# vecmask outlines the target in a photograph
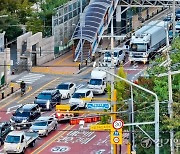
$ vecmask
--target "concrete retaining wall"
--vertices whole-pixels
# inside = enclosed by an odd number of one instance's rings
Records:
[[[47,38],[43,38],[39,44],[39,50],[37,54],[37,65],[40,65],[45,63],[49,61],[54,59],[54,36]]]

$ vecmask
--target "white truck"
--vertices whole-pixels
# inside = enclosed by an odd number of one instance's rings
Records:
[[[159,48],[166,44],[166,39],[167,33],[166,35],[167,22],[156,20],[158,21],[153,21],[146,25],[145,25],[141,28],[135,32],[131,38],[130,42],[129,57],[130,62],[144,62],[144,63],[148,62],[149,58],[158,51]]]
[[[89,82],[88,81],[88,85],[87,87],[92,90],[93,93],[96,94],[105,94],[106,92],[106,87],[107,89],[106,84],[106,78],[107,80],[106,72],[102,71],[101,71],[97,68],[96,68],[92,70],[91,74],[91,78]]]
[[[125,52],[124,48],[118,48],[120,49],[115,49],[114,51],[114,55],[113,58],[114,56],[113,62],[114,60],[114,65],[117,66],[119,66],[122,61],[124,61],[125,57]],[[104,58],[104,66],[110,66],[111,64],[112,59],[111,58],[111,52],[113,51],[105,51]]]
[[[17,131],[13,131],[11,132],[6,136],[4,144],[4,152],[7,153],[24,153],[27,147],[32,146],[30,147],[34,147],[36,139],[38,138],[38,134],[36,133],[31,132]]]

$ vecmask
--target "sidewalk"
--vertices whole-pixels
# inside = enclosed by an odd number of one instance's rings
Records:
[[[11,83],[5,86],[0,89],[0,101],[4,99],[10,95],[16,92],[20,89],[20,85],[16,83],[12,83],[11,81]]]
[[[78,62],[74,62],[73,59],[73,54],[71,50],[70,52],[68,52],[62,56],[58,57],[60,58],[55,59],[52,61],[46,63],[41,66],[38,66],[32,67],[31,73],[32,72],[45,73],[50,74],[54,74],[69,75],[76,74],[79,70],[79,66],[78,68],[79,63]]]

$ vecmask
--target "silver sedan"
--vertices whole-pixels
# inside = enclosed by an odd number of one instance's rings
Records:
[[[44,116],[40,117],[35,121],[34,122],[30,128],[30,132],[36,132],[40,135],[38,136],[48,136],[49,132],[53,131],[51,130],[56,130],[57,128],[58,122],[57,124],[57,119],[53,117],[49,116]]]

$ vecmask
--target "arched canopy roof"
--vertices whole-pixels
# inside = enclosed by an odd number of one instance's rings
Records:
[[[111,4],[111,0],[96,0],[92,2],[85,8],[84,12],[84,16],[86,17],[82,18],[86,21],[83,21],[84,25],[82,27],[82,39],[84,39],[90,42],[92,42],[93,41],[96,34],[99,28],[100,24],[102,21],[105,14],[107,10],[110,6]],[[76,28],[72,38],[75,39],[80,39],[81,37],[81,31],[80,22],[79,22]]]

